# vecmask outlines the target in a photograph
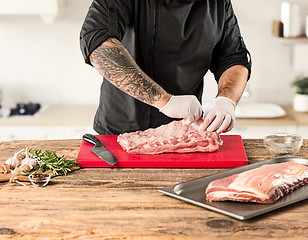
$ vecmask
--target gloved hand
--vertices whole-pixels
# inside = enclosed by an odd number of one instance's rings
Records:
[[[183,118],[188,120],[188,122],[192,122],[199,119],[201,117],[202,113],[202,108],[200,103],[196,97],[197,96],[191,95],[181,95],[179,96],[172,96],[166,105],[160,109],[158,110],[164,114],[172,118]]]
[[[199,129],[204,130],[211,131],[215,131],[219,134],[223,132],[227,132],[229,131],[234,127],[235,123],[235,104],[231,99],[224,97],[217,97],[213,102],[204,112],[204,122]]]

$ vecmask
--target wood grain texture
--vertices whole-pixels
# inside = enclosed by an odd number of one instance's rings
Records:
[[[157,189],[222,171],[225,169],[117,169],[89,168],[75,171],[69,175],[52,178],[50,184],[41,188],[30,185],[26,187],[13,183],[1,183],[0,202],[2,209],[0,217],[0,239],[101,239],[105,240],[116,239],[139,239],[143,240],[154,239],[250,239],[308,239],[308,201],[306,200],[247,221],[240,221],[166,196],[158,192]],[[27,147],[46,149],[54,151],[58,154],[65,154],[70,159],[75,159],[78,153],[81,140],[59,140],[57,141],[13,141],[0,143],[0,162],[3,162],[18,150]],[[271,158],[260,139],[243,140],[249,162],[252,163]],[[304,140],[304,144],[299,155],[303,157],[308,157],[308,140]]]

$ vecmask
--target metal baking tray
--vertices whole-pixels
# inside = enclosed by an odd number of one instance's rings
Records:
[[[296,162],[308,166],[308,159],[298,157],[290,155],[284,155],[284,156],[268,159],[257,163],[251,164],[225,171],[216,174],[203,177],[157,190],[164,194],[187,202],[207,209],[221,213],[240,220],[246,220],[260,215],[283,207],[300,201],[308,198],[308,185],[301,187],[281,198],[274,203],[270,204],[250,203],[229,201],[219,202],[210,202],[206,201],[205,189],[211,181],[222,178],[248,170],[256,168],[266,164],[271,164],[287,162]]]

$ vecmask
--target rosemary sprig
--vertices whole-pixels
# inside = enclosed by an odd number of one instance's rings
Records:
[[[31,173],[44,172],[50,170],[52,170],[55,175],[67,175],[71,170],[70,168],[75,166],[79,166],[81,164],[75,161],[78,159],[72,160],[68,160],[65,155],[59,156],[54,152],[46,150],[43,152],[39,149],[29,149],[29,157],[35,160],[36,160],[36,166],[30,171],[32,172],[24,171],[25,175],[29,175]]]

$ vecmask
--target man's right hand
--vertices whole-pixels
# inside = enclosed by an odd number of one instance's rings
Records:
[[[172,96],[165,106],[164,105],[161,109],[160,107],[160,112],[172,118],[182,118],[186,119],[190,122],[196,121],[197,120],[201,117],[202,113],[202,107],[196,96],[192,95],[181,95],[179,96]]]

